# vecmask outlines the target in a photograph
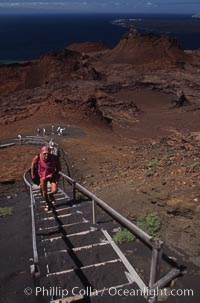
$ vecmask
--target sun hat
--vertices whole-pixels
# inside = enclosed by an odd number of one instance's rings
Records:
[[[44,153],[49,153],[49,147],[47,146],[43,146],[41,150],[42,155]]]

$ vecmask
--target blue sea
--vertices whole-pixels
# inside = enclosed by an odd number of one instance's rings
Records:
[[[73,43],[102,41],[107,48],[113,48],[119,41],[122,36],[129,28],[111,23],[115,20],[122,19],[134,19],[132,27],[134,27],[144,32],[166,33],[174,37],[178,38],[183,49],[196,49],[200,48],[200,19],[195,19],[190,16],[180,15],[155,15],[123,14],[119,15],[113,14],[67,15],[0,15],[0,61],[7,62],[19,61],[36,59],[52,51],[59,51]]]

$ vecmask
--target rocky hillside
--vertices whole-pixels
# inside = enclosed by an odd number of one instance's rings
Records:
[[[163,92],[170,95],[174,105],[182,105],[179,99],[181,95],[185,101],[183,105],[191,106],[192,110],[198,110],[200,93],[199,73],[200,67],[200,56],[198,51],[192,52],[185,52],[181,50],[177,41],[165,35],[143,35],[134,30],[130,30],[122,38],[117,46],[111,50],[105,50],[102,43],[88,43],[74,44],[60,52],[50,53],[36,61],[3,65],[0,65],[0,101],[1,105],[0,124],[6,124],[29,117],[42,108],[44,104],[49,104],[53,109],[55,104],[60,108],[61,114],[64,118],[71,111],[78,113],[82,117],[86,116],[112,123],[124,124],[129,123],[134,124],[138,116],[143,117],[143,112],[136,100],[132,100],[116,98],[115,93],[125,89],[131,90],[140,89],[149,89]]]
[[[68,46],[67,49],[74,51],[80,52],[83,53],[90,53],[102,51],[106,50],[106,48],[102,42],[85,42],[81,43],[74,43]]]
[[[88,57],[78,52],[66,49],[62,51],[55,53],[51,53],[43,57],[39,60],[34,62],[3,65],[0,65],[0,94],[9,94],[17,91],[29,89],[33,89],[37,87],[52,85],[58,82],[63,83],[70,80],[97,80],[100,76],[96,70],[92,67],[88,60]]]
[[[188,57],[181,48],[177,40],[173,39],[166,35],[144,34],[139,33],[136,29],[132,29],[124,35],[116,47],[110,51],[111,52],[107,55],[109,59],[113,61],[118,62],[136,65],[141,65],[145,67],[149,65],[154,68],[167,66],[171,65],[182,66],[188,61]]]

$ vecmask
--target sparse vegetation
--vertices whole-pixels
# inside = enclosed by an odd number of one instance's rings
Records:
[[[160,165],[161,164],[157,161],[152,161],[148,163],[147,164],[147,168],[150,168],[155,167]]]
[[[144,231],[149,235],[153,237],[159,237],[159,231],[161,227],[161,222],[157,215],[153,213],[151,213],[146,216],[142,217],[139,218],[136,225]],[[126,229],[124,229],[119,231],[113,236],[113,240],[115,241],[115,243],[121,244],[121,243],[134,241],[136,239],[135,235]]]
[[[114,242],[118,244],[122,244],[121,243],[134,241],[136,238],[131,232],[126,229],[124,229],[119,231],[113,236],[113,238]]]
[[[200,162],[196,162],[191,165],[192,169],[199,170],[200,170]]]
[[[146,216],[139,218],[137,222],[137,226],[147,233],[149,235],[153,237],[159,237],[159,235],[158,231],[160,230],[161,226],[161,222],[157,215],[153,213],[151,213]]]
[[[10,207],[0,207],[0,218],[3,217],[8,216],[13,214],[13,209]]]

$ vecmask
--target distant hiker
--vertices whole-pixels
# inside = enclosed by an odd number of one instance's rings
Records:
[[[43,135],[44,137],[46,133],[46,129],[44,128],[43,128]]]
[[[57,131],[56,131],[59,136],[60,133],[60,129],[61,129],[60,125],[57,129]]]
[[[19,133],[17,137],[19,141],[19,143],[21,143],[22,139],[22,137]]]
[[[49,148],[53,148],[55,144],[54,140],[51,138],[51,140],[49,142]]]
[[[60,135],[63,135],[63,130],[64,132],[65,128],[60,128]]]
[[[52,134],[54,134],[54,125],[52,125],[51,129],[52,127]]]
[[[44,146],[41,150],[40,154],[36,155],[33,159],[31,166],[31,177],[34,183],[40,185],[42,191],[42,195],[46,203],[45,206],[45,211],[48,211],[50,209],[51,203],[53,204],[55,203],[55,199],[53,195],[57,192],[58,186],[59,176],[59,172],[61,168],[60,162],[58,157],[52,154],[50,154],[50,151],[48,146]],[[50,182],[51,184],[51,192],[47,194],[47,183]]]
[[[37,136],[41,135],[40,134],[40,128],[37,128]]]
[[[49,142],[50,153],[58,157],[60,157],[60,154],[58,146],[54,141],[52,138]]]

